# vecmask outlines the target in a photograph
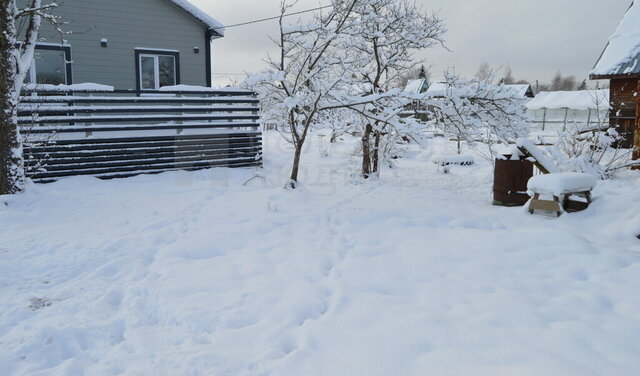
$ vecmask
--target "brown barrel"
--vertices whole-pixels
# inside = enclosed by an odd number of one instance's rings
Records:
[[[504,155],[504,159],[496,159],[494,174],[493,196],[494,194],[493,204],[501,206],[524,206],[530,197],[526,194],[528,181],[533,175],[533,164],[524,157],[516,160],[511,160],[512,155]]]

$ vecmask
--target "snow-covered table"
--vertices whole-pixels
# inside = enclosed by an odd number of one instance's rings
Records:
[[[574,211],[583,210],[587,208],[591,202],[591,192],[597,183],[597,179],[593,176],[585,173],[566,172],[562,173],[554,173],[535,176],[530,179],[527,186],[529,194],[533,196],[529,206],[529,211],[532,215],[535,210],[555,211],[560,216],[563,210],[568,211]],[[586,204],[569,200],[572,195],[581,196],[586,199]],[[554,200],[546,200],[540,199],[540,195],[552,196]]]

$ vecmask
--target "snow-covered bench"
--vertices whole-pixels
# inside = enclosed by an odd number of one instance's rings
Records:
[[[529,181],[527,186],[529,194],[533,196],[529,206],[529,211],[532,215],[535,210],[555,211],[559,217],[563,211],[576,211],[586,209],[591,202],[591,192],[598,180],[593,176],[586,173],[564,172],[562,173],[554,173],[532,177]],[[572,195],[581,196],[586,199],[586,204],[576,205],[577,202],[569,200]],[[550,200],[540,199],[541,195],[551,196],[554,199]]]

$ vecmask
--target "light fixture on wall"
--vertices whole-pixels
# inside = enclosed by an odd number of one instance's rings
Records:
[[[108,46],[108,42],[107,38],[102,38],[101,41],[101,46],[105,48]]]
[[[194,49],[194,53],[198,54],[200,52],[200,48],[197,46],[195,46]]]

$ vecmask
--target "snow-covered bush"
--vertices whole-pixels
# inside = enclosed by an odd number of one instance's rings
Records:
[[[631,150],[617,147],[621,138],[617,131],[613,128],[602,131],[597,130],[584,132],[585,126],[578,124],[567,125],[566,131],[558,132],[556,146],[549,150],[557,166],[564,171],[572,171],[589,173],[604,179],[610,178],[617,170],[629,166],[631,154]]]

